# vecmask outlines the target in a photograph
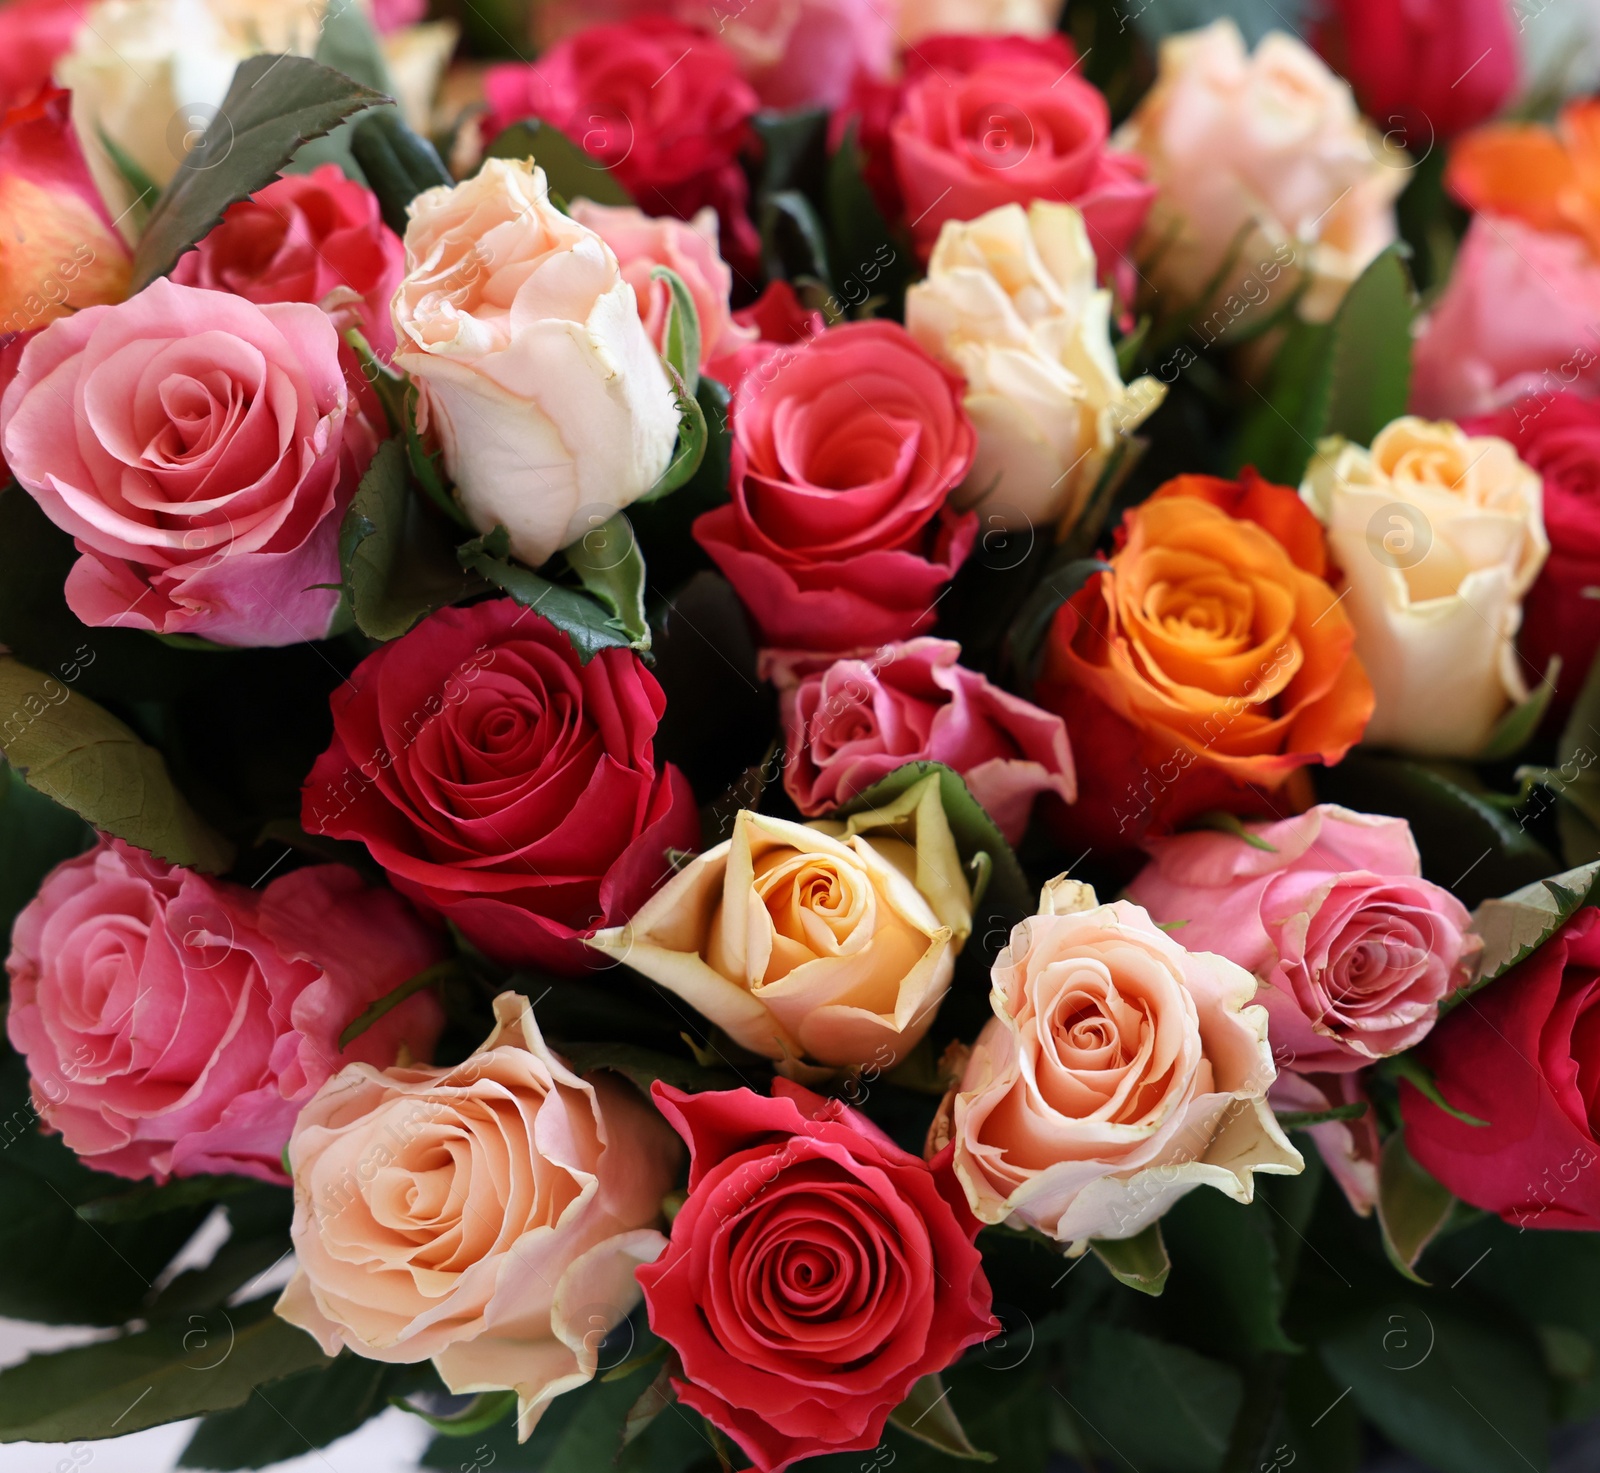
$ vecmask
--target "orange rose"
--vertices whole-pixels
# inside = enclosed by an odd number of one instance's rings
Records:
[[[1248,473],[1238,484],[1182,476],[1127,513],[1109,573],[1099,573],[1059,610],[1049,636],[1038,699],[1065,718],[1075,746],[1092,769],[1065,821],[1072,838],[1115,849],[1132,847],[1148,829],[1166,830],[1209,808],[1275,814],[1310,801],[1303,777],[1280,798],[1269,798],[1309,763],[1336,763],[1361,736],[1373,709],[1373,689],[1353,650],[1355,631],[1332,589],[1314,570],[1325,566],[1325,549],[1305,521],[1294,493]]]

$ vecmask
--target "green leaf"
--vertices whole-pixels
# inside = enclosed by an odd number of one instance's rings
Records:
[[[647,1095],[653,1082],[658,1079],[677,1088],[698,1092],[736,1088],[742,1080],[732,1072],[703,1066],[697,1062],[631,1044],[603,1042],[558,1042],[554,1046],[575,1072],[585,1074],[601,1069],[612,1070],[625,1076]]]
[[[1364,1117],[1370,1107],[1365,1101],[1357,1101],[1318,1111],[1275,1111],[1275,1117],[1280,1127],[1285,1130],[1307,1130],[1321,1124],[1359,1119]]]
[[[809,276],[831,287],[826,237],[821,221],[810,201],[800,191],[778,190],[766,198],[760,207],[759,218],[764,260],[768,275],[793,280]]]
[[[0,760],[0,943],[8,939],[16,915],[35,895],[43,878],[55,865],[82,852],[94,842],[93,832],[79,817],[12,776],[10,768]]]
[[[1097,557],[1073,558],[1058,569],[1049,571],[1024,602],[1007,633],[1005,649],[1007,664],[1031,688],[1044,647],[1046,635],[1057,611],[1098,572],[1110,573],[1110,564]]]
[[[1524,1344],[1499,1323],[1470,1318],[1454,1303],[1433,1296],[1395,1302],[1319,1342],[1321,1356],[1336,1386],[1352,1388],[1353,1399],[1388,1439],[1441,1473],[1541,1473],[1546,1465],[1548,1391],[1532,1346]]]
[[[1217,1191],[1199,1190],[1187,1193],[1161,1221],[1162,1234],[1174,1268],[1163,1302],[1174,1318],[1166,1321],[1205,1324],[1208,1338],[1201,1348],[1260,1356],[1300,1349],[1281,1327],[1292,1273],[1281,1260],[1277,1233],[1284,1219],[1262,1193],[1249,1205],[1236,1202]]]
[[[1414,1269],[1423,1252],[1444,1225],[1455,1204],[1455,1197],[1414,1160],[1405,1144],[1403,1129],[1398,1129],[1384,1142],[1380,1164],[1377,1210],[1385,1251],[1394,1267],[1407,1278],[1419,1284],[1427,1284]]]
[[[1090,1248],[1117,1281],[1150,1296],[1160,1296],[1165,1288],[1171,1266],[1159,1223],[1155,1222],[1130,1239],[1091,1239]]]
[[[302,57],[258,55],[240,62],[223,103],[198,144],[188,153],[152,210],[134,256],[131,290],[136,291],[172,269],[181,255],[204,237],[221,219],[229,205],[256,192],[277,177],[303,142],[324,135],[346,118],[390,99],[328,67]]]
[[[378,199],[384,222],[402,237],[407,227],[409,206],[417,195],[430,188],[451,186],[454,182],[432,144],[409,129],[396,108],[386,107],[357,122],[352,129],[350,148]]]
[[[551,581],[526,568],[508,561],[509,535],[498,525],[492,532],[461,545],[456,552],[461,565],[477,573],[527,607],[535,610],[567,635],[584,664],[605,648],[630,648],[630,636],[597,600]]]
[[[398,438],[381,444],[358,488],[340,528],[340,553],[342,573],[357,627],[371,638],[388,641],[404,634],[429,613],[483,590],[481,581],[465,574],[455,559],[449,527],[411,488],[405,447]]]
[[[1277,853],[1276,847],[1266,841],[1258,834],[1251,832],[1237,814],[1221,810],[1213,810],[1195,817],[1192,824],[1194,828],[1212,830],[1228,833],[1241,840],[1251,847],[1264,852]]]
[[[180,1469],[220,1470],[258,1469],[301,1456],[357,1429],[386,1405],[385,1385],[398,1368],[345,1351],[334,1361],[255,1388],[241,1406],[204,1416],[177,1463]]]
[[[438,1416],[419,1409],[403,1398],[393,1398],[391,1403],[420,1418],[444,1437],[459,1437],[475,1435],[499,1424],[514,1413],[518,1399],[515,1390],[480,1393],[460,1411],[452,1415]]]
[[[0,1441],[70,1441],[122,1435],[155,1425],[240,1405],[255,1387],[328,1362],[310,1336],[272,1314],[273,1295],[233,1309],[219,1309],[75,1349],[32,1357],[0,1374]]]
[[[213,872],[225,871],[232,863],[234,848],[196,815],[173,784],[160,754],[104,709],[57,680],[24,666],[10,656],[0,656],[0,743],[14,773],[32,787],[101,830],[182,866]]]
[[[165,1285],[148,1306],[148,1318],[167,1320],[211,1309],[238,1295],[249,1298],[257,1280],[283,1261],[289,1249],[288,1233],[293,1214],[293,1193],[289,1187],[257,1182],[253,1191],[230,1196],[222,1204],[229,1226],[229,1236],[205,1267],[184,1270]]]
[[[906,1399],[890,1413],[890,1421],[903,1432],[933,1446],[951,1457],[965,1461],[995,1462],[995,1454],[974,1447],[948,1401],[948,1392],[939,1374],[931,1374],[920,1378]]]
[[[1452,1008],[1476,991],[1494,981],[1544,944],[1564,922],[1585,905],[1595,903],[1600,887],[1600,860],[1530,884],[1504,897],[1485,899],[1473,913],[1471,930],[1483,939],[1483,947],[1474,981],[1445,1000],[1444,1009]]]
[[[1497,723],[1484,746],[1474,760],[1484,762],[1504,760],[1514,756],[1532,739],[1541,723],[1554,695],[1561,668],[1560,656],[1553,656],[1544,677],[1528,697],[1506,712]]]
[[[689,396],[694,396],[698,386],[701,351],[701,329],[694,301],[681,277],[667,266],[655,266],[651,273],[652,278],[667,282],[670,292],[670,304],[666,323],[664,357],[675,373]]]
[[[555,127],[533,118],[512,125],[490,142],[485,158],[531,160],[544,170],[550,190],[563,201],[585,198],[602,205],[617,206],[634,204],[632,197],[606,166]]]
[[[633,648],[646,652],[651,646],[651,631],[645,614],[646,564],[627,515],[620,511],[563,549],[568,562],[586,589],[609,610],[616,625],[628,636]]]
[[[673,456],[656,481],[634,504],[648,504],[658,501],[694,479],[705,457],[709,441],[709,429],[704,409],[698,397],[687,392],[684,384],[670,364],[663,361],[673,381],[672,386],[676,406],[680,415],[678,435]]]
[[[836,287],[841,297],[855,298],[848,304],[857,306],[882,299],[884,314],[895,319],[902,315],[905,290],[912,274],[912,257],[903,242],[897,240],[862,175],[863,155],[857,140],[857,123],[852,120],[828,164],[827,185],[830,257],[840,274]]]
[[[319,37],[313,56],[314,61],[378,92],[392,95],[393,85],[388,66],[375,30],[367,13],[358,0],[330,0],[323,14]]]
[[[340,1051],[347,1049],[354,1040],[369,1029],[389,1012],[418,992],[446,980],[466,975],[465,965],[459,957],[450,957],[425,969],[406,980],[373,1002],[345,1027],[338,1038]]]
[[[101,125],[96,129],[100,143],[134,198],[129,208],[130,222],[136,231],[141,230],[149,213],[161,191],[143,168]]]
[[[174,1179],[160,1185],[150,1182],[139,1183],[124,1191],[88,1200],[78,1206],[79,1215],[90,1223],[108,1223],[137,1221],[160,1214],[199,1205],[209,1205],[229,1197],[259,1190],[263,1184],[251,1178],[221,1175],[204,1175]]]
[[[762,166],[758,192],[764,196],[788,189],[803,191],[819,179],[825,154],[828,113],[825,108],[806,108],[782,112],[763,110],[752,119],[752,127],[760,141]]]

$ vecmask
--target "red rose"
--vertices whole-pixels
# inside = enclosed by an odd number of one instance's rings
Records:
[[[889,1415],[922,1376],[945,1369],[966,1348],[999,1330],[974,1237],[978,1228],[955,1181],[898,1147],[863,1115],[780,1077],[770,1098],[745,1089],[691,1095],[657,1082],[652,1091],[658,1106],[690,1146],[689,1197],[673,1221],[669,1248],[655,1263],[637,1269],[653,1330],[677,1350],[684,1373],[673,1382],[680,1399],[735,1439],[763,1473],[776,1473],[802,1457],[875,1447]]]
[[[1440,1022],[1420,1052],[1447,1102],[1488,1124],[1475,1126],[1452,1117],[1405,1083],[1400,1094],[1408,1147],[1415,1158],[1455,1195],[1520,1227],[1600,1230],[1600,1027],[1600,907],[1583,908],[1540,949]]]
[[[1313,34],[1318,51],[1350,82],[1365,112],[1385,130],[1400,130],[1407,145],[1419,153],[1494,115],[1510,96],[1519,81],[1518,50],[1508,0],[1324,0],[1325,16]]]
[[[946,509],[947,492],[963,480],[975,454],[975,434],[961,403],[961,385],[894,323],[871,321],[840,325],[797,347],[781,350],[741,379],[732,399],[731,503],[704,514],[694,524],[695,536],[732,583],[769,644],[816,651],[851,649],[909,636],[932,625],[934,601],[971,548],[976,519]]]
[[[396,341],[389,306],[404,272],[404,250],[399,237],[382,222],[376,195],[363,185],[347,179],[337,165],[329,163],[305,175],[287,175],[229,207],[223,219],[172,269],[172,279],[186,285],[233,293],[256,303],[302,302],[325,307],[341,331],[357,325],[375,351],[387,359]]]
[[[667,849],[696,847],[700,830],[693,794],[680,771],[656,764],[651,745],[666,701],[656,681],[632,652],[608,648],[583,665],[566,636],[536,613],[506,598],[439,612],[365,659],[332,699],[334,742],[316,763],[303,791],[303,821],[308,830],[363,842],[401,892],[456,924],[471,942],[496,959],[577,973],[591,963],[579,936],[626,919],[668,873]]]
[[[554,125],[612,171],[646,213],[688,220],[703,206],[714,207],[721,220],[721,254],[737,270],[754,271],[761,245],[746,212],[748,185],[735,156],[751,137],[749,121],[759,105],[755,93],[741,77],[734,54],[716,38],[661,16],[645,16],[618,24],[591,26],[553,46],[537,63],[494,65],[485,75],[484,88],[490,111],[484,125],[487,138],[528,117]]]
[[[895,170],[919,255],[926,259],[945,220],[971,220],[1001,205],[1043,199],[1073,204],[1082,212],[1103,276],[1117,275],[1125,301],[1132,296],[1133,270],[1126,254],[1140,231],[1155,194],[1142,159],[1107,149],[1111,116],[1104,96],[1088,82],[1049,59],[1007,57],[983,62],[962,76],[933,69],[907,87],[901,110],[890,128]]]
[[[14,0],[0,7],[0,110],[24,103],[50,81],[55,61],[70,48],[72,37],[85,16],[86,8],[76,0]]]
[[[1470,435],[1497,435],[1511,442],[1521,459],[1543,476],[1543,516],[1552,551],[1525,601],[1518,644],[1527,662],[1542,675],[1554,653],[1563,661],[1550,716],[1556,723],[1569,711],[1600,648],[1600,464],[1600,403],[1567,392],[1531,396],[1500,412],[1462,422]]]

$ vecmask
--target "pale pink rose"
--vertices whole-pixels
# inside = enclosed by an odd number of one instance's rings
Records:
[[[1412,412],[1431,419],[1457,419],[1488,412],[1530,395],[1547,398],[1567,388],[1590,396],[1600,390],[1600,267],[1581,236],[1542,231],[1513,219],[1479,214],[1473,219],[1454,262],[1448,284],[1424,320],[1413,349]]]
[[[1268,1009],[1275,1060],[1280,1068],[1311,1072],[1348,1072],[1415,1045],[1433,1027],[1441,1001],[1468,980],[1481,941],[1468,931],[1470,914],[1447,890],[1421,877],[1420,858],[1406,821],[1323,804],[1286,820],[1245,826],[1267,849],[1226,832],[1193,832],[1149,843],[1152,859],[1127,892],[1191,950],[1219,953],[1252,973],[1262,985],[1256,999]]]
[[[1282,1113],[1298,1112],[1319,1113],[1359,1102],[1369,1106],[1364,1114],[1352,1120],[1333,1120],[1309,1127],[1307,1133],[1316,1145],[1324,1163],[1358,1216],[1369,1217],[1377,1200],[1381,1148],[1376,1116],[1362,1086],[1362,1075],[1348,1072],[1304,1075],[1288,1070],[1280,1073],[1268,1097],[1275,1111]]]
[[[339,583],[339,523],[375,445],[366,422],[350,413],[336,330],[321,308],[299,303],[255,304],[234,295],[157,280],[132,299],[58,319],[31,339],[0,405],[0,434],[11,471],[54,523],[73,536],[80,555],[65,581],[66,602],[83,623],[195,635],[233,646],[279,646],[326,636],[339,600]]]
[[[763,651],[761,675],[778,687],[787,742],[784,787],[801,812],[812,817],[837,808],[907,761],[940,761],[962,775],[973,794],[1012,844],[1021,840],[1037,795],[1052,791],[1069,804],[1077,797],[1072,755],[1063,719],[997,688],[979,674],[959,664],[961,649],[957,642],[924,637],[839,658],[784,651]]]
[[[338,1037],[369,1005],[442,957],[441,938],[390,891],[371,889],[345,865],[325,865],[290,871],[257,891],[166,864],[118,840],[57,866],[16,920],[7,967],[11,981],[9,1040],[28,1062],[35,1107],[45,1125],[94,1168],[134,1178],[236,1173],[282,1183],[281,1155],[300,1107],[329,1076],[354,1059],[378,1063],[429,1056],[444,1019],[436,999],[424,991],[394,1007],[341,1051]]]
[[[639,1302],[634,1267],[655,1260],[667,1242],[654,1227],[682,1159],[682,1145],[662,1118],[622,1076],[603,1071],[582,1079],[546,1046],[525,996],[507,991],[495,999],[496,1027],[479,1050],[450,1069],[352,1065],[327,1083],[300,1113],[288,1151],[294,1174],[296,1274],[277,1303],[277,1314],[311,1333],[331,1356],[347,1346],[363,1357],[397,1364],[431,1360],[446,1385],[456,1393],[516,1390],[519,1434],[525,1439],[552,1398],[592,1378],[601,1341]]]
[[[735,352],[756,340],[757,330],[735,324],[729,308],[733,274],[718,252],[718,220],[711,208],[702,209],[687,223],[668,217],[649,217],[633,206],[611,207],[580,198],[570,203],[570,217],[591,229],[610,247],[621,268],[622,279],[632,286],[646,332],[660,353],[664,349],[671,290],[666,281],[653,278],[652,271],[659,266],[670,268],[683,280],[699,317],[701,369],[718,356]]]
[[[992,968],[994,1017],[977,1038],[958,1085],[942,1103],[926,1145],[930,1156],[950,1147],[952,1166],[978,1219],[1032,1227],[1062,1242],[1135,1236],[1195,1186],[1210,1185],[1243,1203],[1252,1200],[1255,1172],[1295,1174],[1304,1163],[1277,1125],[1265,1098],[1274,1078],[1265,1012],[1250,1002],[1256,985],[1247,972],[1220,956],[1191,952],[1127,900],[1097,906],[1091,889],[1062,877],[1046,885],[1039,914],[1017,925]]]

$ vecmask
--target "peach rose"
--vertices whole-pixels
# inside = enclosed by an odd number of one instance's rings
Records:
[[[685,1000],[742,1046],[799,1073],[803,1060],[837,1069],[868,1064],[890,1069],[926,1032],[953,976],[955,956],[971,930],[971,899],[940,800],[937,776],[916,783],[891,805],[838,822],[796,823],[749,811],[738,813],[732,837],[693,859],[623,926],[599,932],[589,942]],[[905,825],[915,822],[914,842],[889,834],[867,838],[865,832]]]
[[[1162,310],[1201,305],[1208,284],[1223,276],[1207,301],[1223,302],[1260,262],[1287,246],[1310,281],[1298,310],[1307,320],[1326,321],[1364,267],[1398,236],[1393,203],[1410,177],[1407,157],[1361,118],[1349,86],[1301,42],[1283,32],[1268,33],[1250,53],[1236,24],[1225,17],[1201,29],[1169,36],[1161,45],[1157,80],[1112,142],[1145,158],[1159,192],[1138,250],[1142,268],[1154,283]]]
[[[975,1215],[988,1224],[1010,1219],[1064,1242],[1135,1236],[1197,1185],[1212,1185],[1242,1203],[1253,1199],[1254,1173],[1297,1174],[1304,1162],[1277,1125],[1265,1097],[1275,1077],[1265,1009],[1251,1004],[1256,982],[1244,969],[1217,955],[1188,952],[1131,902],[1097,905],[1092,889],[1061,877],[1044,887],[1040,914],[1019,924],[993,966],[992,1019],[977,1040],[959,1083],[947,1096],[929,1133],[929,1155],[952,1146],[952,1165]]]
[[[604,1071],[589,1081],[577,1076],[546,1046],[526,997],[508,991],[495,999],[496,1027],[479,1051],[452,1068],[348,1067],[326,1084],[303,1108],[287,1150],[295,1181],[295,1275],[277,1302],[277,1314],[313,1335],[330,1356],[347,1346],[363,1357],[394,1363],[431,1361],[446,1385],[458,1395],[513,1388],[518,1394],[518,1435],[525,1439],[552,1398],[593,1378],[599,1342],[639,1301],[633,1268],[656,1258],[667,1242],[653,1227],[683,1155],[675,1135],[630,1085]]]

